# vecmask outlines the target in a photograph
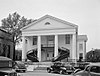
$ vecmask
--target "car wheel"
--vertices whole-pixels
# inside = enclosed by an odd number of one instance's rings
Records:
[[[59,70],[61,71],[58,73],[63,74],[63,70]]]
[[[68,74],[71,74],[69,71]]]
[[[51,71],[51,69],[47,69],[47,72],[50,73]]]

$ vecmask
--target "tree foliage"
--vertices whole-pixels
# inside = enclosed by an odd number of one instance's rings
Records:
[[[2,24],[1,28],[5,30],[7,32],[11,33],[12,37],[13,35],[13,40],[14,44],[19,43],[19,42],[21,39],[22,33],[21,32],[21,28],[31,23],[32,22],[34,21],[32,19],[28,19],[23,16],[22,18],[17,12],[16,12],[12,14],[8,14],[10,15],[6,18],[2,19]]]
[[[86,61],[91,62],[100,62],[100,49],[96,49],[93,51],[94,50],[89,51],[86,55]]]

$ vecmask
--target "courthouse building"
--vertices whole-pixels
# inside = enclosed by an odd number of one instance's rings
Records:
[[[86,49],[87,36],[85,35],[78,35],[78,26],[69,22],[65,21],[55,17],[48,15],[46,15],[38,19],[34,22],[22,28],[22,39],[23,43],[22,50],[22,59],[26,59],[26,54],[29,50],[33,49],[37,49],[37,56],[39,60],[40,61],[44,61],[52,59],[52,58],[57,56],[58,54],[58,48],[65,47],[63,48],[69,49],[70,55],[68,59],[70,59],[75,60],[80,58],[78,57],[83,57],[81,58],[85,59]],[[43,49],[45,50],[42,50]]]

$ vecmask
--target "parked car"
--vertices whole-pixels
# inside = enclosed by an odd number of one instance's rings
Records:
[[[87,65],[85,69],[74,74],[73,76],[100,76],[100,63],[89,63],[91,64]]]
[[[17,76],[17,72],[13,69],[13,63],[12,59],[6,57],[0,56],[0,76]]]
[[[21,61],[15,61],[14,64],[14,68],[16,71],[17,72],[26,72],[27,69],[26,68],[25,64]]]
[[[48,73],[53,72],[57,72],[61,74],[67,74],[65,73],[69,74],[73,73],[75,69],[73,69],[75,68],[70,65],[65,65],[64,63],[58,62],[56,62],[54,63],[49,67],[47,67],[47,71]]]

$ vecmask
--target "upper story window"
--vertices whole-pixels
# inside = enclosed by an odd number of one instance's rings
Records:
[[[79,51],[83,51],[83,44],[79,44]]]
[[[53,47],[54,45],[54,36],[47,36],[47,46],[49,47]]]
[[[70,35],[65,35],[65,42],[66,44],[70,44]]]
[[[33,36],[33,45],[37,45],[37,36]]]
[[[48,37],[48,41],[54,41],[54,36],[46,36]]]

